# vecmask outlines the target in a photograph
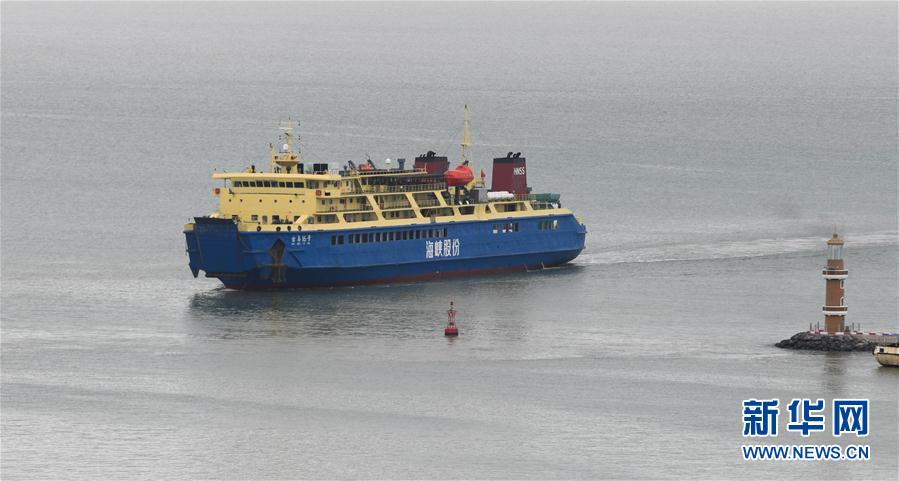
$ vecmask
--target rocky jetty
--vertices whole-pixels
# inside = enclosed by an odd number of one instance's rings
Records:
[[[789,349],[804,350],[829,351],[864,351],[871,352],[877,344],[863,337],[849,334],[841,335],[833,335],[819,334],[811,332],[800,332],[787,339],[783,340],[775,344],[776,347]]]

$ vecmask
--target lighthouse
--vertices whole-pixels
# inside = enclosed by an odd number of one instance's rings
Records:
[[[843,242],[836,233],[827,243],[827,262],[822,274],[826,283],[826,294],[823,309],[825,320],[825,329],[827,333],[844,332],[845,318],[847,310],[844,298],[844,281],[848,276],[848,271],[844,268],[843,253]]]

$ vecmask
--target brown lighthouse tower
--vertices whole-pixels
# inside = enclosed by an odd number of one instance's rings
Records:
[[[825,318],[825,329],[827,333],[843,332],[847,310],[844,299],[844,281],[848,276],[848,272],[844,267],[842,254],[844,242],[834,233],[832,238],[827,243],[827,263],[822,273],[826,281],[826,296],[823,311]]]

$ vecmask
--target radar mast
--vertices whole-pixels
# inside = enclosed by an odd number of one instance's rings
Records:
[[[282,124],[279,128],[284,132],[284,143],[280,146],[277,152],[272,147],[272,171],[275,172],[275,163],[288,173],[300,162],[300,155],[299,148],[294,154],[293,141],[293,121],[289,117],[286,125]],[[296,126],[299,126],[298,121]]]

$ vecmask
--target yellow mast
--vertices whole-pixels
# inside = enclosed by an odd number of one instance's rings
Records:
[[[469,127],[469,111],[465,103],[464,110],[464,119],[463,138],[461,144],[461,151],[462,163],[468,161],[470,162],[471,151],[471,147]]]
[[[469,111],[466,103],[464,109],[463,138],[461,144],[461,150],[462,156],[461,160],[463,164],[467,163],[471,164],[471,151],[470,128],[470,124]],[[483,179],[475,174],[474,178],[469,184],[465,186],[469,190],[475,187],[483,187]]]

